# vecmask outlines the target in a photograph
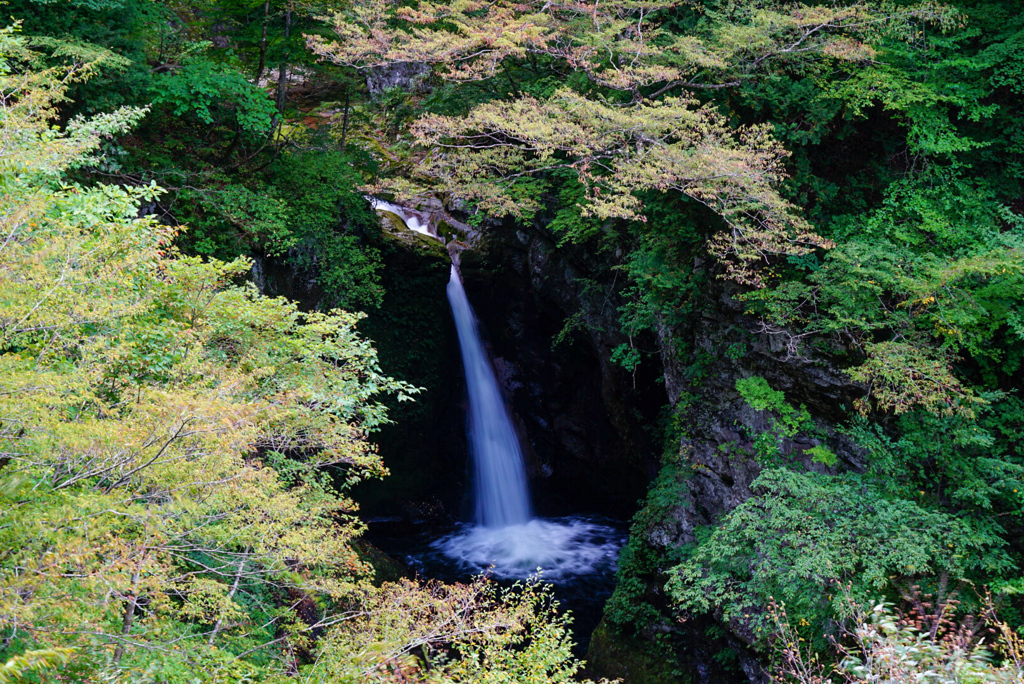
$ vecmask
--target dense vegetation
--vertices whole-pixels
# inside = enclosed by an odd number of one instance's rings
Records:
[[[1020,661],[1024,551],[1024,402],[1016,393],[1024,352],[1024,18],[1011,0],[910,3],[617,0],[610,2],[388,2],[384,0],[11,1],[3,9],[15,19],[0,35],[0,291],[0,662],[0,681],[58,670],[74,681],[266,681],[300,676],[317,681],[562,681],[576,674],[566,624],[541,589],[374,583],[349,487],[387,472],[366,436],[386,421],[385,398],[416,394],[411,384],[385,376],[351,309],[373,312],[382,303],[382,234],[363,192],[466,201],[469,213],[540,225],[564,244],[607,256],[623,277],[621,325],[629,337],[661,338],[697,384],[707,361],[673,332],[701,313],[709,290],[738,301],[791,359],[837,368],[856,394],[818,416],[757,375],[737,379],[735,390],[767,428],[746,433],[728,456],[756,462],[759,473],[743,502],[661,558],[645,547],[644,534],[672,511],[696,466],[678,449],[691,396],[682,395],[665,421],[666,456],[626,550],[607,620],[621,634],[643,637],[662,618],[726,625],[764,657],[780,652],[779,676],[821,682],[808,659],[842,662],[847,678],[866,678],[887,648],[907,655],[897,680],[925,670],[1010,682]],[[929,638],[873,602],[911,602],[915,592],[946,596],[958,590]],[[971,613],[1003,629],[1002,649],[988,665],[974,641],[936,640]],[[367,93],[364,73],[396,61],[427,64],[420,87]],[[316,281],[316,294],[267,280],[265,290],[308,299],[302,304],[260,295],[247,277],[270,262]],[[659,362],[647,349],[624,345],[614,357],[629,368]],[[798,435],[817,441],[797,457],[780,446]],[[823,445],[825,417],[851,453]],[[667,605],[651,606],[649,578],[660,577]],[[743,358],[743,344],[716,352]]]
[[[262,296],[245,278],[251,262],[187,256],[174,245],[178,230],[138,211],[161,196],[158,186],[75,182],[74,175],[104,167],[104,144],[126,134],[147,112],[129,106],[52,126],[70,92],[114,58],[94,46],[81,50],[62,44],[55,66],[13,27],[0,32],[0,92],[3,98],[0,273],[3,395],[0,428],[0,604],[2,681],[40,681],[59,669],[61,680],[153,682],[277,681],[300,675],[307,681],[358,682],[409,678],[426,671],[433,681],[559,681],[576,672],[564,616],[555,615],[549,595],[536,585],[503,591],[487,583],[443,586],[400,581],[378,585],[356,539],[363,527],[346,492],[355,482],[386,473],[367,435],[386,420],[382,395],[407,397],[418,389],[381,374],[373,347],[354,330],[360,316],[339,310],[302,313],[294,302]]]
[[[842,581],[862,600],[912,585],[957,582],[989,587],[1006,600],[1019,591],[1022,464],[1019,448],[1020,400],[1014,393],[1022,351],[1018,311],[1022,296],[1021,137],[1021,18],[1009,4],[981,3],[804,6],[781,3],[637,3],[497,5],[468,2],[397,9],[390,24],[379,2],[336,16],[337,42],[312,39],[315,50],[344,65],[419,58],[437,63],[449,89],[470,93],[460,111],[429,109],[409,130],[416,143],[445,151],[424,158],[411,182],[474,198],[483,209],[528,217],[557,201],[552,227],[596,250],[621,249],[634,287],[622,323],[633,332],[670,328],[695,313],[694,292],[726,278],[768,335],[780,338],[791,359],[829,359],[860,389],[839,426],[862,449],[863,461],[838,467],[836,454],[818,445],[805,454],[831,469],[807,469],[806,458],[785,458],[778,446],[784,438],[817,432],[813,419],[760,378],[740,378],[735,388],[754,410],[770,413],[772,429],[746,436],[762,471],[747,501],[679,551],[666,588],[680,616],[712,615],[764,646],[771,639],[763,608],[773,596],[790,604],[790,615],[819,640],[840,613],[833,584]],[[692,376],[702,373],[698,350],[680,349],[693,358]],[[718,265],[694,269],[694,258],[710,255]],[[633,612],[622,609],[623,628],[636,628]],[[393,187],[410,193],[409,178]],[[1018,621],[1012,601],[1003,609]]]

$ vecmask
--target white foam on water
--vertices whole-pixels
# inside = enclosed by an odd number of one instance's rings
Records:
[[[463,570],[473,573],[486,573],[501,579],[524,579],[538,573],[546,581],[557,582],[579,576],[614,571],[623,536],[621,532],[611,527],[580,518],[543,519],[535,518],[525,523],[496,527],[487,527],[480,525],[466,525],[454,533],[435,541],[431,546],[459,564]]]

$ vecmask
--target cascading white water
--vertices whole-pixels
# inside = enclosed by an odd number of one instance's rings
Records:
[[[465,374],[469,398],[468,432],[469,444],[475,467],[474,489],[475,495],[475,517],[478,524],[488,528],[499,528],[527,523],[532,518],[528,487],[521,449],[508,411],[502,398],[494,372],[481,340],[475,315],[465,293],[457,268],[453,263],[446,291],[455,322]]]
[[[533,518],[522,451],[490,361],[482,342],[478,323],[467,297],[457,267],[453,262],[447,293],[457,330],[469,397],[468,436],[474,463],[475,525],[461,525],[458,531],[434,542],[432,546],[466,570],[474,572],[486,571],[503,578],[525,578],[542,569],[545,580],[560,581],[586,575],[611,576],[623,537],[617,529],[580,517],[553,519]],[[374,208],[397,214],[411,230],[436,237],[419,219],[399,206],[373,199]]]
[[[475,525],[462,526],[460,530],[435,542],[433,546],[469,571],[486,571],[503,578],[525,578],[541,570],[547,580],[558,581],[595,573],[612,571],[621,543],[621,535],[611,528],[582,518],[547,520],[532,517],[529,492],[521,448],[492,366],[482,342],[477,321],[467,298],[457,267],[453,262],[447,293],[457,330],[469,397],[468,438],[474,464]]]
[[[437,238],[438,236],[429,230],[429,226],[423,224],[420,218],[413,213],[408,212],[402,207],[385,201],[374,198],[369,198],[373,208],[378,211],[385,211],[397,215],[410,230],[427,236]]]

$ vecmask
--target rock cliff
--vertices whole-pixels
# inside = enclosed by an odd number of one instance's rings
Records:
[[[472,248],[463,253],[462,266],[467,292],[489,336],[496,364],[526,437],[534,492],[542,513],[593,512],[629,517],[656,469],[654,435],[649,429],[666,399],[656,362],[633,374],[611,361],[612,350],[628,341],[619,329],[620,279],[610,270],[611,260],[572,246],[561,246],[542,226],[492,222],[469,236]]]
[[[850,406],[859,389],[824,356],[803,356],[784,331],[767,330],[756,317],[747,315],[735,289],[712,274],[703,280],[694,315],[680,324],[658,328],[658,341],[672,418],[661,471],[634,522],[630,542],[621,559],[619,583],[588,655],[597,674],[624,678],[631,684],[660,684],[664,682],[766,682],[762,664],[751,649],[754,638],[744,626],[721,622],[716,615],[683,615],[674,610],[663,589],[673,567],[686,557],[688,547],[699,541],[700,529],[712,526],[751,495],[750,486],[763,469],[755,438],[778,428],[777,416],[766,410],[755,410],[737,390],[737,380],[762,377],[771,389],[783,392],[788,403],[806,410],[811,422],[778,439],[779,458],[811,470],[863,468],[860,450],[834,428],[842,405]],[[836,455],[836,462],[827,467],[811,456],[817,447]],[[704,263],[697,258],[692,269],[696,278]]]

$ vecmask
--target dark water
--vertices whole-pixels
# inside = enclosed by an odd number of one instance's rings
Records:
[[[371,521],[367,539],[396,559],[401,561],[420,577],[452,581],[469,581],[483,574],[505,585],[533,576],[551,585],[555,596],[563,608],[572,612],[577,656],[585,654],[591,633],[601,619],[604,604],[614,588],[617,556],[626,538],[627,526],[622,522],[594,516],[567,516],[559,518],[536,518],[523,525],[491,529],[469,524],[460,524],[445,532],[433,527],[421,530],[386,519]]]

